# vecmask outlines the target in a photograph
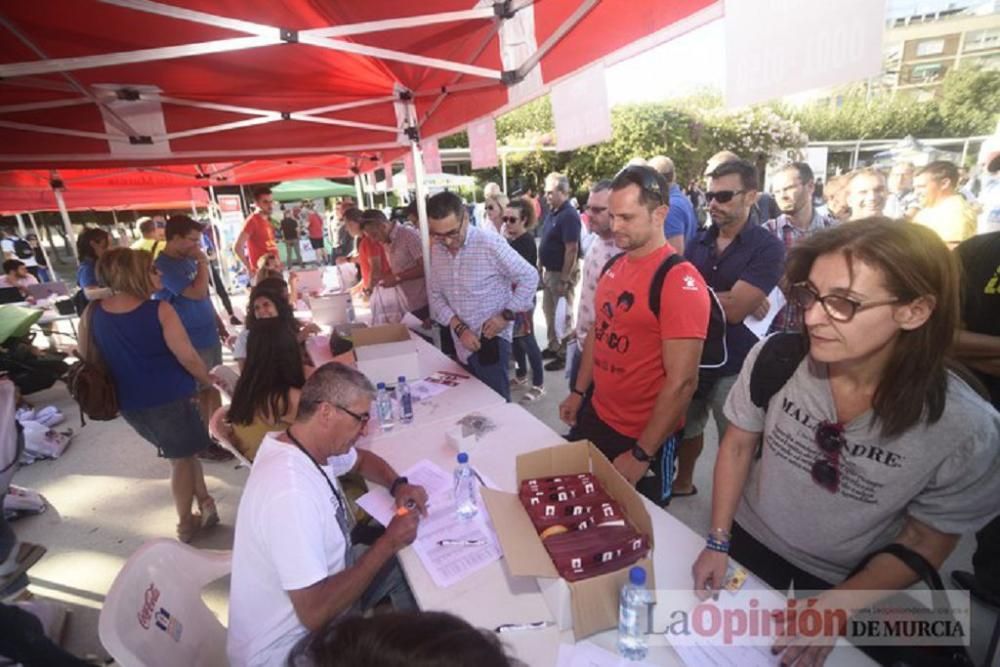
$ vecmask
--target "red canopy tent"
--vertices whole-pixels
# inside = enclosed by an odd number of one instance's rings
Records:
[[[242,0],[49,0],[3,4],[0,25],[7,33],[0,43],[0,168],[61,170],[43,177],[67,182],[66,169],[182,165],[201,171],[210,163],[317,157],[332,160],[329,171],[307,175],[342,176],[368,170],[412,151],[417,172],[419,208],[423,208],[418,139],[454,133],[473,120],[505,111],[545,92],[554,83],[597,61],[616,62],[722,16],[722,0],[505,0],[445,0],[360,2],[356,0],[249,2]],[[267,181],[297,177],[276,169]]]

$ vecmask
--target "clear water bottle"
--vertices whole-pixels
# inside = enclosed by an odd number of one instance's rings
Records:
[[[645,587],[646,575],[644,568],[637,566],[631,568],[629,572],[629,581],[622,587],[620,595],[619,621],[617,647],[619,655],[630,661],[637,661],[644,660],[647,654],[647,642],[643,626],[643,620],[647,615],[649,596]]]
[[[354,323],[356,320],[356,315],[353,303],[353,297],[348,293],[347,297],[346,311],[346,315],[349,323]]]
[[[457,455],[458,464],[454,473],[454,489],[458,518],[463,519],[470,519],[478,514],[478,505],[476,489],[477,480],[468,464],[469,458],[467,453],[462,452]]]
[[[384,431],[391,431],[394,425],[394,419],[392,403],[384,382],[377,383],[376,407],[381,429]]]
[[[412,422],[414,417],[411,392],[407,382],[405,376],[399,376],[396,391],[398,400],[400,405],[400,412],[399,419],[402,424],[408,424]]]

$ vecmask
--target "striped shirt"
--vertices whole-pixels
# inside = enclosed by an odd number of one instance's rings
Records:
[[[422,246],[419,232],[412,228],[394,222],[389,233],[389,243],[385,245],[388,261],[393,274],[397,275],[422,264]],[[401,281],[399,285],[406,298],[408,310],[412,312],[427,306],[428,301],[425,281],[423,277]]]
[[[787,254],[792,247],[801,240],[817,232],[838,225],[837,219],[823,215],[814,208],[810,225],[804,230],[795,225],[791,217],[786,214],[781,214],[778,218],[770,220],[764,224],[764,228],[773,234],[783,242]],[[804,330],[803,313],[798,304],[789,301],[773,321],[770,330],[772,332],[780,331],[785,332],[800,332]]]
[[[538,283],[538,271],[525,260],[499,235],[468,225],[465,242],[454,254],[438,242],[431,245],[431,275],[429,299],[432,317],[447,328],[453,316],[457,316],[474,334],[479,335],[485,321],[507,309],[515,313],[530,310]],[[512,325],[508,325],[500,335],[509,342],[512,338]]]

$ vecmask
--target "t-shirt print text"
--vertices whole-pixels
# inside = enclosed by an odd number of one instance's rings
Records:
[[[855,442],[848,439],[838,458],[837,464],[840,470],[840,481],[837,493],[844,498],[874,505],[879,503],[880,492],[893,475],[892,470],[902,468],[906,457],[878,446]],[[814,463],[825,455],[816,443],[816,431],[822,421],[811,415],[787,397],[781,399],[782,418],[777,421],[775,427],[767,432],[765,441],[767,452],[795,468],[812,483],[811,474]],[[869,461],[880,465],[872,466]]]
[[[625,335],[619,335],[615,330],[615,315],[619,313],[627,313],[635,304],[635,295],[628,291],[623,291],[617,297],[614,304],[607,300],[600,306],[600,316],[596,322],[594,331],[596,341],[604,344],[611,349],[623,354],[627,353],[629,346],[629,337]]]

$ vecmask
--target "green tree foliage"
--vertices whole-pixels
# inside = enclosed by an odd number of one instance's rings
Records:
[[[937,108],[942,119],[946,136],[959,136],[992,134],[1000,117],[1000,70],[985,70],[974,67],[964,67],[952,71],[945,77],[940,95],[937,101]]]
[[[907,135],[922,136],[941,136],[941,120],[935,104],[919,103],[910,96],[885,94],[869,95],[862,85],[848,90],[843,94],[840,106],[825,104],[816,104],[797,109],[782,110],[785,114],[797,120],[811,141],[826,141],[860,139],[900,138]]]

